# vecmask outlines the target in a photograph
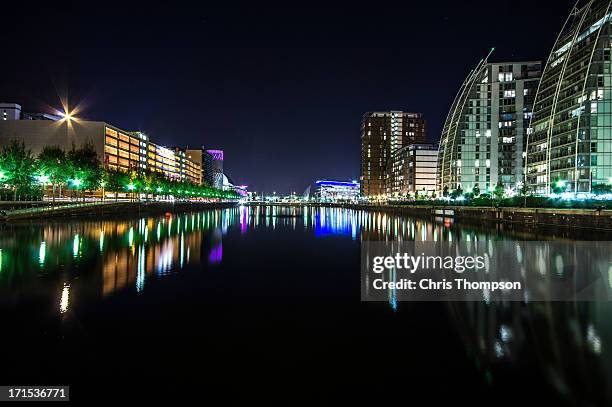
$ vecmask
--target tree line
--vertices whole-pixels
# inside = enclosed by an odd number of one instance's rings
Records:
[[[46,146],[36,158],[26,147],[24,143],[15,139],[2,147],[0,152],[0,195],[11,196],[13,200],[23,197],[31,199],[41,199],[47,187],[51,189],[52,200],[68,192],[73,197],[84,196],[84,193],[100,190],[114,193],[117,200],[119,192],[133,198],[143,194],[147,199],[156,196],[173,197],[181,199],[192,198],[206,198],[237,199],[240,195],[234,191],[223,191],[207,185],[198,185],[185,181],[167,179],[163,175],[149,170],[133,169],[126,172],[120,170],[106,169],[102,166],[93,144],[87,142],[77,149],[74,145],[68,152],[57,146]]]

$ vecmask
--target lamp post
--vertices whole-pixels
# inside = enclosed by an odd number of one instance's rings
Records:
[[[0,171],[0,184],[1,186],[3,182],[6,178],[5,172],[1,170]],[[0,196],[0,200],[2,199]]]
[[[77,192],[79,188],[82,184],[82,180],[78,178],[76,178],[72,179],[72,181],[73,186],[76,188]],[[75,196],[77,195],[76,193]]]
[[[133,197],[133,192],[135,188],[135,185],[132,183],[131,183],[127,185],[127,188],[130,192],[130,201],[133,201],[134,195]]]

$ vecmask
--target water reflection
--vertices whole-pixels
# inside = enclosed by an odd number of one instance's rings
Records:
[[[160,218],[148,218],[121,220],[86,221],[69,223],[3,225],[0,240],[0,289],[11,295],[10,289],[13,285],[40,275],[66,274],[71,277],[91,278],[96,269],[100,270],[102,279],[101,295],[105,296],[131,286],[138,292],[144,291],[147,278],[160,277],[178,271],[190,263],[199,263],[204,255],[213,264],[222,260],[222,240],[230,225],[236,222],[237,209],[224,210],[171,216]],[[66,312],[69,304],[70,282],[65,282],[61,288],[60,307],[61,313]],[[83,266],[89,270],[80,270]]]
[[[358,253],[360,240],[378,240],[392,243],[407,241],[485,243],[493,250],[496,241],[608,240],[609,234],[560,229],[543,230],[519,226],[460,225],[449,219],[424,220],[392,214],[335,208],[256,206],[159,217],[113,220],[86,220],[75,222],[0,225],[0,295],[9,303],[16,304],[42,292],[52,292],[54,314],[65,318],[77,303],[86,297],[103,301],[122,291],[130,290],[145,294],[152,279],[163,279],[192,265],[216,267],[227,261],[223,252],[237,245],[254,243],[243,238],[262,232],[292,231],[316,239],[349,239],[355,242],[354,252],[338,254],[348,258]],[[524,366],[538,370],[552,388],[569,400],[589,400],[594,403],[610,400],[612,328],[612,305],[608,302],[533,303],[526,301],[501,303],[488,302],[448,303],[450,319],[454,323],[474,364],[480,369],[485,380],[494,381],[501,368]],[[545,281],[564,277],[563,270],[574,261],[571,253],[552,254],[544,243],[531,253],[518,244],[513,256],[526,269],[537,270]],[[412,304],[398,302],[395,292],[389,291],[388,305],[396,313]],[[608,288],[612,288],[612,265],[609,265],[604,280]],[[228,233],[235,233],[236,239],[228,239]],[[313,268],[313,273],[329,271]],[[355,270],[355,278],[359,279],[359,270]]]

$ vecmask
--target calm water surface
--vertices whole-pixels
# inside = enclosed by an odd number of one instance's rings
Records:
[[[59,221],[0,225],[0,313],[2,320],[2,384],[70,384],[72,399],[116,399],[118,395],[134,399],[238,397],[287,400],[307,398],[321,401],[352,396],[380,402],[398,398],[408,403],[428,397],[429,402],[465,401],[475,405],[528,403],[538,401],[561,404],[597,405],[610,403],[612,386],[612,305],[608,302],[568,303],[454,303],[361,303],[360,298],[360,240],[433,240],[464,239],[547,240],[552,239],[609,240],[609,235],[561,230],[539,230],[452,224],[451,220],[427,221],[370,212],[327,208],[239,207],[159,217]]]

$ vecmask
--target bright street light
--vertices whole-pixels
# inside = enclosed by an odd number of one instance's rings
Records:
[[[73,179],[72,182],[73,185],[77,187],[78,187],[82,184],[82,180],[78,179]]]
[[[48,176],[44,175],[35,176],[38,183],[42,184],[46,184],[50,181]],[[0,172],[0,178],[3,178],[2,174]]]
[[[61,117],[62,115],[62,120],[70,121],[74,119],[73,113],[72,112],[64,111],[65,112],[60,112]]]
[[[131,183],[127,185],[128,190],[132,191],[133,190],[135,189],[135,185],[132,183]]]

